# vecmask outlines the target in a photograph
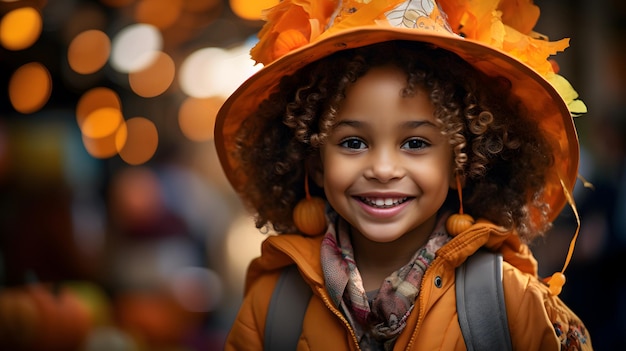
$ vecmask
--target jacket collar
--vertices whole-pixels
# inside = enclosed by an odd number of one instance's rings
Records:
[[[537,262],[527,245],[522,243],[514,232],[509,231],[486,220],[479,220],[467,230],[454,237],[437,252],[437,256],[446,261],[449,268],[455,268],[459,266],[471,255],[482,247],[495,251],[501,252],[504,260],[526,273],[537,276],[538,268]],[[310,236],[295,234],[270,235],[262,244],[262,255],[251,262],[246,281],[246,289],[261,275],[269,271],[278,270],[284,267],[295,263],[307,281],[316,285],[323,286],[324,282],[320,258],[320,248],[324,235]]]
[[[537,276],[538,268],[537,262],[527,245],[521,242],[519,238],[514,231],[507,230],[488,221],[483,219],[478,219],[475,224],[465,231],[452,238],[448,243],[437,252],[437,256],[441,257],[448,262],[453,267],[459,267],[465,260],[465,259],[482,247],[484,247],[491,251],[502,253],[503,259],[522,271]]]

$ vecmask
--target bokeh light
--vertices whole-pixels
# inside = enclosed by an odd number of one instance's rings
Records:
[[[175,73],[175,65],[173,59],[167,54],[163,52],[156,52],[154,60],[148,65],[142,69],[134,71],[129,73],[129,83],[131,88],[137,95],[148,98],[157,96],[163,94],[170,86],[174,79]]]
[[[82,136],[83,145],[88,153],[93,157],[99,159],[104,159],[112,157],[118,154],[120,147],[117,145],[125,145],[127,136],[127,127],[125,121],[122,121],[114,133],[98,138],[92,138],[84,134]]]
[[[262,11],[274,6],[278,4],[280,0],[230,0],[229,3],[231,8],[236,15],[242,18],[249,20],[259,20],[261,17]]]
[[[182,90],[191,97],[202,98],[214,96],[228,96],[244,81],[262,67],[254,65],[254,61],[248,56],[249,43],[228,50],[214,47],[204,48],[196,51],[187,57],[182,64],[179,73],[179,82]]]
[[[112,53],[110,62],[114,69],[120,72],[125,73],[141,70],[151,64],[161,50],[163,45],[161,34],[157,28],[151,25],[145,24],[133,24],[120,31],[114,38],[112,44]]]
[[[162,30],[171,27],[179,18],[182,12],[183,2],[182,0],[139,0],[135,7],[135,12],[134,19],[138,22],[152,25]]]
[[[138,165],[143,164],[151,159],[155,154],[158,144],[158,134],[157,129],[154,123],[148,119],[143,117],[134,117],[127,120],[127,133],[126,142],[122,144],[122,136],[118,140],[119,155],[125,162],[131,165]]]
[[[81,129],[84,135],[91,138],[102,138],[114,134],[118,129],[124,118],[121,111],[118,109],[110,107],[104,107],[92,111],[86,118],[82,125]]]
[[[8,92],[11,103],[16,111],[26,114],[35,112],[42,108],[47,102],[51,94],[52,88],[52,81],[51,76],[47,68],[42,64],[38,62],[31,62],[22,66],[15,71],[10,79]]]
[[[124,118],[120,109],[116,107],[101,107],[90,111],[80,125],[81,128],[83,144],[90,155],[96,158],[107,158],[118,154],[120,147],[117,145],[125,145],[125,140],[127,127]]]
[[[68,48],[68,62],[71,68],[76,72],[82,74],[91,74],[101,69],[106,63],[109,57],[111,50],[111,43],[109,37],[103,32],[99,30],[88,30],[81,33],[72,40]]]
[[[103,87],[91,88],[81,96],[76,107],[76,121],[81,128],[85,120],[90,113],[100,108],[107,107],[111,107],[120,110],[122,106],[119,95],[111,89]]]
[[[103,87],[97,87],[89,90],[82,95],[79,100],[76,107],[76,116],[78,125],[82,130],[82,126],[87,117],[95,110],[108,107],[121,110],[121,101],[118,93],[109,88]]]
[[[11,11],[2,17],[0,21],[0,42],[6,49],[13,50],[21,50],[30,47],[40,36],[42,29],[42,19],[40,13],[35,9],[31,7],[22,7]]]
[[[179,78],[182,90],[189,96],[200,98],[216,95],[221,95],[223,85],[228,81],[230,70],[228,64],[228,55],[225,49],[218,48],[204,48],[193,53],[187,57],[181,66]]]
[[[179,110],[178,121],[179,126],[183,134],[190,140],[200,142],[213,139],[215,118],[219,109],[224,102],[224,98],[219,97],[199,98],[194,98],[190,97],[183,102]]]

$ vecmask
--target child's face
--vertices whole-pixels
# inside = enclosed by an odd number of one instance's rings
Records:
[[[356,232],[375,242],[391,242],[408,233],[431,231],[437,212],[444,202],[453,179],[453,152],[448,140],[441,132],[433,115],[433,107],[424,91],[420,90],[412,97],[401,97],[401,90],[406,84],[406,77],[400,70],[390,67],[372,68],[349,89],[345,100],[337,117],[335,126],[321,150],[323,169],[323,186],[327,199],[336,211],[351,224]]]

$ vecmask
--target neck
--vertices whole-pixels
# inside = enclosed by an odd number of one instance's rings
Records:
[[[419,249],[425,245],[435,228],[437,217],[435,216],[423,224],[394,241],[390,242],[376,242],[368,239],[353,229],[351,239],[356,263],[363,280],[364,287],[366,291],[378,289],[385,278],[395,271],[407,264],[417,251]]]

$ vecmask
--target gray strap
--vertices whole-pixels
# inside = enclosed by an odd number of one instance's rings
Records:
[[[311,289],[301,276],[295,264],[287,267],[283,270],[275,287],[270,302],[266,319],[264,346],[264,351],[291,351],[295,350],[302,331],[302,326],[306,310],[312,293]]]
[[[456,293],[458,318],[466,345],[468,351],[499,350],[512,350],[506,312],[502,282],[502,255],[484,250],[480,250],[468,258],[464,264],[456,269]]]

